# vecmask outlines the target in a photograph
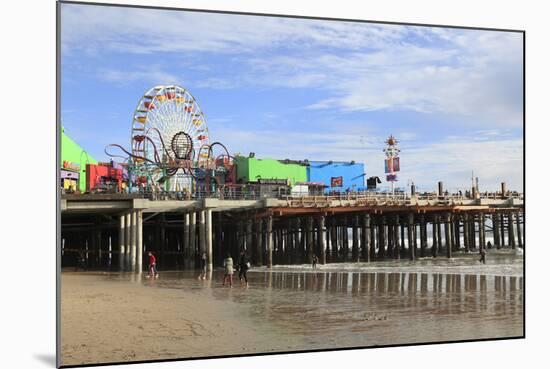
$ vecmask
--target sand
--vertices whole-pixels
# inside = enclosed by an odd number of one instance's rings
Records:
[[[216,271],[206,280],[197,280],[195,272],[162,272],[158,281],[127,273],[62,273],[61,319],[62,365],[69,365],[167,359],[352,347],[523,336],[523,271],[521,258],[492,258],[487,266],[481,268],[474,255],[446,263],[427,260],[405,272],[406,265],[377,262],[378,273],[367,267],[364,271],[346,270],[349,265],[325,266],[314,272],[309,266],[275,268],[271,271],[260,268],[249,272],[250,288],[223,288],[221,271]]]
[[[127,274],[121,277],[90,273],[62,273],[61,331],[62,343],[61,351],[62,365],[76,365],[80,364],[195,357],[289,350],[288,341],[277,343],[265,329],[244,316],[239,316],[239,310],[236,303],[229,301],[215,301],[209,296],[208,281],[198,281],[188,278],[197,284],[196,289],[154,288],[163,281],[143,279],[143,283],[129,281]],[[218,288],[228,295],[237,295],[246,291],[240,288]]]

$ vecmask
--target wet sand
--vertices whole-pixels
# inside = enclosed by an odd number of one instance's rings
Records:
[[[390,262],[379,262],[366,265],[346,264],[330,264],[313,271],[310,266],[275,267],[271,272],[262,267],[249,271],[250,288],[239,287],[237,282],[233,289],[221,287],[222,272],[216,269],[207,280],[197,280],[195,272],[162,272],[158,280],[148,280],[135,274],[90,272],[84,273],[62,273],[61,325],[63,365],[178,358],[265,352],[275,352],[342,347],[352,347],[519,336],[523,334],[523,285],[522,258],[502,252],[492,254],[488,265],[482,266],[476,263],[475,255],[460,256],[449,262],[444,259],[426,259],[413,264]]]

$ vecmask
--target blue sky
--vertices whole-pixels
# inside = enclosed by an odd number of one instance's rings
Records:
[[[191,90],[205,114],[212,140],[221,141],[234,153],[255,152],[257,157],[265,157],[319,160],[353,160],[366,163],[367,175],[383,175],[384,141],[390,133],[400,139],[401,159],[400,187],[412,180],[422,189],[434,189],[438,180],[443,180],[449,189],[468,188],[472,169],[479,178],[481,189],[497,189],[501,181],[507,181],[510,188],[522,190],[523,160],[522,153],[523,73],[522,34],[518,33],[312,20],[62,4],[62,98],[61,119],[67,133],[99,160],[108,159],[103,151],[106,144],[117,143],[130,148],[130,128],[134,108],[145,91],[158,84],[176,84]]]

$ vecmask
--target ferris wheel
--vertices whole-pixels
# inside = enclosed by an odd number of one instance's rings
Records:
[[[209,146],[209,134],[207,124],[203,113],[198,103],[188,90],[176,85],[167,86],[156,86],[147,91],[138,103],[133,116],[131,134],[131,144],[133,171],[142,183],[161,184],[168,190],[179,190],[190,187],[193,181],[195,168],[209,158],[201,148]]]

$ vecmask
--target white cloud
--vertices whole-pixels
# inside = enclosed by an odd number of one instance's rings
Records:
[[[100,7],[62,4],[62,51],[69,54],[78,48],[94,55],[103,51],[137,54],[198,52],[214,55],[231,55],[231,60],[246,69],[233,75],[217,68],[210,76],[198,82],[201,87],[220,89],[254,85],[295,88],[314,88],[327,92],[327,96],[309,107],[315,109],[338,109],[346,111],[402,110],[458,116],[488,127],[505,125],[518,127],[522,122],[522,35],[518,33],[372,24],[352,22],[326,21],[143,9]],[[166,80],[172,77],[172,71],[148,75],[142,71],[107,74],[106,78],[115,81],[143,78]]]
[[[112,69],[104,69],[99,71],[98,77],[106,81],[122,84],[124,84],[135,81],[148,81],[154,84],[170,84],[182,82],[182,77],[165,71],[158,66],[153,65],[146,68],[132,71]]]

